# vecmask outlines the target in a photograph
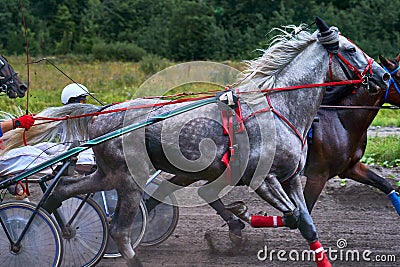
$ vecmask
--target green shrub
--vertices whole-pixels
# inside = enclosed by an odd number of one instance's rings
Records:
[[[139,63],[139,68],[146,76],[150,76],[170,66],[170,62],[166,59],[156,55],[149,54],[149,55],[144,56],[140,62]]]
[[[92,46],[92,51],[94,58],[103,61],[115,60],[128,61],[139,62],[142,58],[142,57],[146,55],[146,51],[142,48],[133,43],[123,42],[117,42],[112,44],[108,44],[103,42],[97,42]]]

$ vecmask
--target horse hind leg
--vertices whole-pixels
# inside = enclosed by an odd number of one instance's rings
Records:
[[[57,208],[61,206],[62,202],[63,201],[69,198],[77,195],[90,193],[105,190],[111,189],[111,185],[107,179],[103,179],[104,175],[99,168],[94,173],[81,177],[62,177],[48,198],[44,203],[42,207],[50,213],[54,212]]]
[[[237,238],[233,237],[231,238],[235,240],[240,239],[241,243],[241,231],[244,227],[244,225],[234,214],[227,210],[222,202],[218,197],[218,194],[226,184],[224,184],[223,187],[217,190],[215,187],[205,186],[201,187],[198,191],[200,197],[201,197],[214,208],[217,212],[227,223],[229,227],[230,233],[234,234]],[[159,186],[148,199],[145,200],[146,207],[149,212],[165,199],[165,197],[182,187],[188,186],[196,181],[183,176],[177,175],[173,177],[162,181]]]
[[[110,234],[117,246],[119,251],[127,263],[128,267],[137,267],[142,265],[131,245],[131,233],[133,229],[134,219],[138,210],[143,193],[134,180],[127,174],[127,177],[120,182],[120,186],[116,187],[118,198],[117,205],[109,228]]]
[[[233,213],[228,209],[225,206],[221,200],[218,196],[222,189],[228,185],[225,183],[219,183],[215,181],[212,183],[208,183],[199,188],[198,191],[199,196],[205,200],[221,217],[225,221],[229,228],[229,235],[230,239],[236,247],[237,246],[242,245],[244,241],[243,239],[242,232],[245,226],[243,222]]]

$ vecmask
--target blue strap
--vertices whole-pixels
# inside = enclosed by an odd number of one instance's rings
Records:
[[[309,144],[312,144],[313,136],[313,125],[312,125],[308,132],[307,137],[307,139]]]
[[[1,124],[0,125],[0,137],[4,136],[3,135]]]
[[[400,64],[398,67],[391,72],[389,72],[391,75],[396,73],[400,68]]]
[[[396,210],[399,216],[400,216],[400,199],[396,191],[394,190],[393,190],[386,196],[388,196]]]
[[[400,94],[400,89],[397,85],[393,77],[391,77],[389,81],[389,83],[387,89],[385,93],[384,99],[384,103],[388,102],[387,101],[388,94],[390,89],[390,86],[393,84],[398,94]],[[383,65],[384,70],[388,72],[392,75],[396,73],[400,68],[400,64],[397,68],[392,71],[390,71],[384,66]]]
[[[384,103],[387,103],[387,100],[390,89],[391,83],[392,85],[392,79],[393,79],[392,77],[389,81],[388,86],[385,93],[384,99]]]

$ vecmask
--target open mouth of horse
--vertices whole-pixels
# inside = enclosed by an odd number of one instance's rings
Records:
[[[390,80],[390,74],[386,73],[385,73],[382,78],[381,80],[383,81],[379,82],[374,79],[375,78],[370,78],[366,84],[363,84],[363,87],[367,89],[370,94],[376,94],[387,89],[389,80]]]
[[[22,98],[24,97],[27,90],[27,86],[25,84],[21,84],[21,85],[15,88],[15,87],[7,89],[6,88],[6,92],[9,98],[13,99],[16,98]]]
[[[383,90],[381,86],[378,85],[375,81],[371,80],[368,83],[368,84],[362,86],[366,89],[367,89],[370,94],[375,95],[373,94],[378,94],[379,92]]]

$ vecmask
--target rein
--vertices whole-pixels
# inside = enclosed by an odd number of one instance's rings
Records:
[[[356,84],[360,84],[366,86],[369,91],[369,78],[372,77],[372,65],[374,61],[372,58],[368,58],[364,52],[362,52],[368,63],[363,72],[361,72],[355,67],[339,53],[335,53],[329,52],[329,71],[330,79],[333,80],[332,63],[332,58],[334,54],[338,61],[342,69],[346,76],[349,80],[342,81],[336,82],[331,82],[316,84],[311,84],[295,86],[291,86],[282,88],[278,88],[264,89],[260,91],[265,93],[269,108],[270,109],[266,109],[271,111],[289,126],[295,134],[300,140],[302,144],[302,150],[306,146],[307,140],[285,116],[276,110],[273,106],[267,93],[273,91],[284,91],[295,90],[305,88],[323,87],[332,86]],[[350,80],[351,78],[343,65],[344,63],[348,68],[352,72],[360,79],[357,80]]]
[[[26,42],[25,47],[26,60],[27,68],[27,85],[26,98],[25,107],[26,109],[25,112],[27,116],[29,113],[29,97],[30,83],[30,79],[29,60],[29,49],[27,33],[27,29],[26,25],[25,18],[21,1],[19,0],[19,3],[21,14],[22,23],[24,28],[25,42]]]
[[[76,119],[84,117],[98,116],[99,115],[125,111],[133,109],[147,108],[158,107],[180,103],[192,101],[200,100],[213,97],[213,95],[206,95],[206,96],[186,98],[185,99],[173,100],[169,102],[163,103],[155,103],[151,104],[134,106],[130,107],[116,109],[101,111],[73,116],[67,116],[55,118],[53,117],[47,117],[35,116],[34,118],[37,120],[41,120],[45,121],[32,126],[36,126],[56,121],[59,121],[71,119]],[[277,88],[265,89],[259,91],[237,92],[237,94],[244,94],[258,92],[266,93],[274,91],[285,91],[317,87],[335,86],[340,85],[358,84],[362,83],[362,80],[346,80],[348,81],[332,82],[323,83],[315,84],[310,84]],[[177,94],[165,96],[155,96],[147,97],[148,99],[161,98],[167,98],[179,96],[193,95],[196,93],[180,93],[182,94]],[[248,118],[253,116],[256,114],[261,113],[261,111],[255,111],[252,115],[248,116]],[[215,93],[212,91],[207,92],[197,93],[195,94],[206,94]],[[270,109],[263,110],[261,110],[264,112]]]
[[[271,111],[289,126],[302,143],[302,148],[304,148],[307,140],[286,117],[274,108],[268,94],[269,92],[278,91],[287,91],[310,88],[345,85],[365,85],[369,90],[369,79],[372,75],[372,65],[374,61],[372,58],[367,57],[365,53],[362,52],[368,63],[363,72],[361,72],[355,67],[339,53],[335,52],[329,52],[329,72],[331,80],[333,79],[332,66],[332,58],[334,54],[338,61],[346,76],[349,80],[334,82],[329,82],[313,84],[309,84],[275,88],[262,89],[258,91],[252,91],[255,92],[260,92],[264,93],[268,103],[269,108],[265,108],[261,110],[253,112],[247,119],[259,113]],[[209,98],[213,96],[203,96],[203,97],[175,100],[165,103],[157,103],[146,105],[142,105],[117,109],[112,110],[102,111],[74,116],[67,116],[60,118],[34,117],[35,119],[42,120],[47,120],[48,122],[64,120],[93,116],[97,116],[103,114],[126,111],[132,109],[147,108],[158,107],[173,104]],[[357,76],[358,80],[351,80],[348,73],[343,65],[343,64],[347,66],[347,68]],[[240,94],[253,93],[250,91],[237,93]],[[36,125],[47,123],[47,122],[43,122]]]
[[[383,109],[396,110],[400,109],[400,107],[394,106],[350,106],[332,105],[320,105],[320,108],[329,109],[363,109],[378,110]]]
[[[34,126],[40,125],[56,121],[59,121],[71,119],[76,119],[84,117],[89,117],[112,113],[121,112],[130,110],[134,109],[151,108],[156,107],[160,107],[173,104],[182,103],[192,101],[201,100],[213,97],[211,96],[205,96],[201,97],[184,99],[174,100],[164,103],[155,103],[151,104],[134,106],[128,107],[109,110],[100,111],[91,113],[87,113],[79,115],[73,116],[67,116],[56,118],[35,116],[35,119],[40,120],[44,120],[45,122],[38,123],[33,125]]]

